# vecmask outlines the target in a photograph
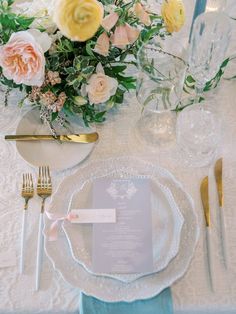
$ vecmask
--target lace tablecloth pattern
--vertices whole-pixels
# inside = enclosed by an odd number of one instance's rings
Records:
[[[125,155],[135,156],[166,168],[175,175],[195,201],[195,208],[201,224],[201,236],[193,259],[186,275],[172,286],[175,314],[236,314],[236,217],[235,213],[236,193],[236,109],[235,99],[236,95],[235,82],[222,81],[221,87],[214,91],[215,105],[219,111],[223,120],[222,141],[218,154],[224,158],[225,215],[227,226],[227,240],[229,259],[229,266],[227,270],[224,269],[220,247],[218,210],[216,188],[213,175],[213,166],[193,169],[184,167],[175,145],[168,148],[157,149],[152,151],[141,145],[134,137],[133,128],[140,115],[140,108],[132,94],[122,106],[119,111],[111,113],[106,123],[98,127],[100,138],[99,143],[89,158],[82,162],[82,166],[92,160]],[[36,196],[31,202],[28,219],[26,266],[25,275],[19,275],[18,265],[10,267],[0,268],[0,313],[34,314],[45,313],[49,314],[78,313],[79,303],[79,290],[67,284],[54,269],[45,255],[43,262],[43,266],[41,288],[39,292],[34,292],[37,235],[40,201]],[[1,92],[0,97],[1,104],[0,109],[0,174],[0,252],[15,252],[19,262],[20,244],[21,220],[23,201],[19,195],[22,172],[30,171],[36,176],[38,171],[24,162],[17,153],[14,143],[3,141],[4,134],[14,133],[17,123],[24,112],[16,109],[14,105],[20,95],[13,93],[10,97],[10,105],[7,109],[2,106],[4,100]],[[210,289],[207,271],[206,251],[204,235],[204,222],[199,190],[200,180],[209,173],[210,178],[210,200],[212,211],[213,228],[212,240],[213,252],[214,294]],[[80,166],[53,175],[53,186],[56,188],[63,178],[75,172]],[[193,1],[185,1],[187,6],[189,23],[193,5]]]

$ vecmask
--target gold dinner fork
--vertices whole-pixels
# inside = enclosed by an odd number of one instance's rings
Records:
[[[22,222],[21,241],[20,262],[20,274],[22,274],[24,269],[24,263],[25,247],[26,227],[28,203],[31,198],[33,197],[34,193],[33,181],[32,174],[26,173],[27,174],[23,174],[23,179],[22,184],[21,195],[25,200],[24,209],[22,218]]]
[[[52,193],[52,185],[49,167],[47,166],[43,166],[39,167],[39,172],[37,186],[37,195],[42,198],[40,217],[39,223],[38,238],[37,252],[36,271],[36,280],[35,284],[36,292],[39,288],[42,259],[43,247],[43,233],[42,235],[43,227],[43,218],[45,203],[46,198],[48,198]]]

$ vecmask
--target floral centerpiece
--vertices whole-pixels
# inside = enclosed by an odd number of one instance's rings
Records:
[[[69,115],[78,115],[82,116],[86,125],[93,122],[103,122],[107,111],[123,102],[124,93],[136,87],[135,78],[125,73],[129,64],[136,66],[136,55],[141,45],[155,36],[165,37],[174,31],[178,31],[184,23],[184,8],[181,0],[164,0],[160,15],[150,11],[147,5],[139,0],[100,0],[34,0],[30,2],[20,2],[12,0],[0,0],[0,82],[10,88],[18,88],[25,92],[25,97],[34,105],[40,106],[41,117],[43,121],[52,121],[56,120],[63,123]]]

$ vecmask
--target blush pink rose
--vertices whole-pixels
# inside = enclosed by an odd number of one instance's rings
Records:
[[[43,84],[45,75],[45,60],[44,53],[50,48],[51,44],[51,39],[46,33],[42,33],[37,30],[33,30],[23,31],[17,32],[12,34],[8,42],[4,45],[0,47],[0,65],[3,71],[3,74],[7,79],[12,80],[17,84],[24,84],[30,86],[40,86]]]
[[[104,70],[101,64],[99,63],[96,70],[97,73],[92,75],[88,81],[88,86],[87,84],[85,88],[88,95],[89,100],[91,104],[100,104],[105,102],[109,100],[111,96],[113,96],[116,92],[118,85],[118,84],[117,80],[113,78],[106,75],[105,76]]]

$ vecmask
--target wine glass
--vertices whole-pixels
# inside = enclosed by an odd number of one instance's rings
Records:
[[[188,166],[204,166],[208,164],[213,160],[217,146],[220,140],[220,121],[216,111],[209,103],[211,101],[199,102],[203,99],[201,97],[206,83],[216,76],[225,57],[226,51],[229,45],[231,29],[229,19],[224,13],[218,12],[208,12],[199,16],[195,21],[190,45],[189,58],[189,71],[195,81],[195,89],[196,95],[194,100],[195,104],[184,109],[179,115],[177,121],[177,143],[183,159]]]
[[[206,10],[204,11],[208,12],[223,11],[224,11],[226,7],[227,3],[227,0],[208,0],[206,4]]]
[[[184,50],[182,45],[176,41],[166,40],[161,40],[160,38],[156,38],[143,45],[138,54],[138,63],[140,72],[137,82],[136,94],[138,101],[142,106],[142,116],[138,121],[135,128],[136,134],[142,141],[152,146],[166,143],[175,139],[176,115],[172,110],[176,107],[176,104],[180,98],[182,93],[186,67],[186,63],[184,60]]]
[[[203,92],[206,83],[216,76],[224,59],[230,41],[231,29],[229,19],[223,12],[208,12],[198,16],[194,23],[192,36],[190,44],[189,55],[189,71],[195,81],[196,102],[199,100]]]
[[[236,20],[236,1],[234,0],[228,0],[227,3],[225,11],[229,16],[231,18],[234,20]]]
[[[236,19],[236,1],[234,0],[207,0],[206,7],[206,12],[220,11],[224,11],[230,18],[235,19]]]

